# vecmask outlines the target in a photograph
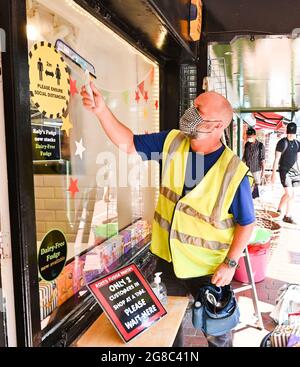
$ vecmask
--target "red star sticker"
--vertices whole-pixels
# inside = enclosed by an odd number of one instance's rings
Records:
[[[145,101],[147,102],[149,98],[148,96],[148,92],[146,91],[145,90],[144,97]]]
[[[70,78],[70,92],[73,97],[74,95],[79,93],[77,88],[76,83],[77,81]]]
[[[140,91],[136,91],[135,93],[136,95],[135,99],[137,103],[138,103],[140,99],[139,92]]]
[[[155,103],[156,111],[158,108],[158,101],[156,99]]]
[[[78,179],[74,180],[72,178],[70,179],[71,181],[68,191],[72,193],[71,194],[72,198],[74,198],[76,193],[80,191],[79,190],[77,185],[78,183]]]

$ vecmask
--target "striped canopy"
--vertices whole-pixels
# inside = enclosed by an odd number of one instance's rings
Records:
[[[259,130],[264,129],[268,129],[284,133],[286,130],[286,125],[284,122],[284,117],[275,113],[269,112],[254,112],[253,115],[256,120],[255,129]]]

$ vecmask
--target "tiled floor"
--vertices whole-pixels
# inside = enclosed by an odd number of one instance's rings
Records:
[[[300,283],[300,226],[289,225],[279,220],[281,227],[280,237],[277,245],[273,249],[272,254],[269,258],[266,274],[266,278],[262,281],[256,284],[259,301],[259,305],[262,315],[264,326],[264,330],[259,330],[253,326],[254,321],[254,312],[250,290],[238,294],[238,301],[241,313],[241,320],[245,327],[234,332],[233,347],[259,347],[263,338],[268,332],[273,330],[276,325],[269,315],[272,310],[276,300],[279,288],[286,283]],[[184,346],[189,347],[207,347],[206,340],[201,332],[193,328],[191,320],[191,309],[189,308],[186,313],[183,323],[184,331]],[[260,199],[263,202],[269,203],[271,205],[277,205],[282,193],[282,189],[280,185],[276,185],[272,193],[265,192],[265,196]],[[300,222],[300,192],[298,192],[296,198],[294,211],[296,219]],[[241,283],[234,281],[232,284],[234,288],[241,286]]]

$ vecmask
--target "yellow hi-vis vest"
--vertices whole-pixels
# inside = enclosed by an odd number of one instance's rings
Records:
[[[153,221],[152,239],[150,251],[168,262],[173,262],[174,272],[178,278],[192,278],[214,273],[219,264],[223,262],[232,242],[236,225],[232,214],[228,213],[235,194],[242,180],[250,169],[226,146],[221,156],[205,175],[199,184],[182,198],[187,160],[190,148],[190,141],[178,130],[173,130],[168,134],[164,144],[160,193]],[[250,185],[252,185],[252,178],[249,174]]]

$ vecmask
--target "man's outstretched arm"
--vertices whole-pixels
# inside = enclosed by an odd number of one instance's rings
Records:
[[[82,101],[85,108],[95,114],[99,120],[103,129],[110,140],[119,148],[129,154],[135,153],[136,152],[133,139],[134,135],[133,132],[118,120],[106,105],[101,94],[97,89],[91,81],[91,88],[93,92],[95,104],[95,107],[93,107],[93,103],[91,97],[87,92],[84,86],[81,91]]]

